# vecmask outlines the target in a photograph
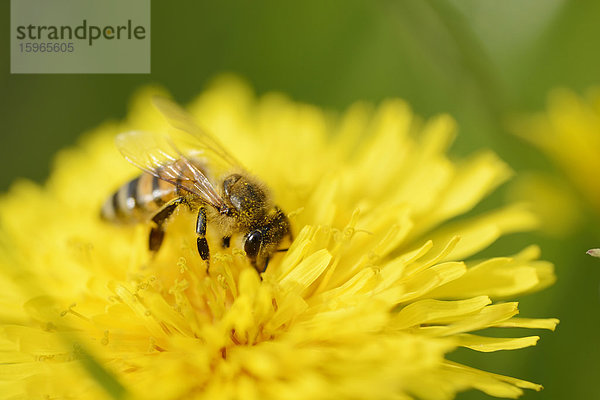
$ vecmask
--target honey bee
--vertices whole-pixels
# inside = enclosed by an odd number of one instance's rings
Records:
[[[210,253],[206,235],[208,223],[213,224],[220,233],[223,248],[228,248],[232,237],[241,237],[244,250],[251,264],[260,272],[265,270],[273,253],[286,250],[277,248],[286,237],[292,238],[290,223],[284,212],[274,204],[267,187],[255,177],[249,174],[241,165],[216,139],[200,128],[186,112],[173,102],[164,98],[154,98],[154,104],[175,130],[170,135],[140,131],[132,131],[119,134],[116,138],[116,145],[126,160],[145,172],[122,186],[103,204],[101,214],[104,220],[120,223],[138,223],[146,221],[151,224],[148,244],[151,252],[156,253],[160,248],[165,235],[165,224],[176,209],[182,205],[197,215],[195,230],[197,237],[197,251],[209,267]],[[218,175],[219,170],[230,172]]]

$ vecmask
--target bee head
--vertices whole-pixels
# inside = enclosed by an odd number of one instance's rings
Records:
[[[286,216],[279,208],[275,207],[274,211],[266,220],[266,224],[247,233],[244,238],[244,249],[249,260],[258,272],[264,272],[269,261],[270,256],[275,252],[286,235],[291,235],[289,221]]]

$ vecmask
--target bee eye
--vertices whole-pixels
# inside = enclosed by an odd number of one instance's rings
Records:
[[[244,245],[244,249],[246,253],[249,258],[256,258],[261,246],[263,238],[262,232],[259,230],[254,230],[249,233],[246,237],[245,243]]]

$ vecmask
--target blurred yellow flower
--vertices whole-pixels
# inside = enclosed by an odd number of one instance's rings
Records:
[[[169,225],[164,245],[154,260],[147,255],[147,226],[129,228],[103,224],[98,215],[103,200],[120,184],[139,173],[122,159],[112,144],[116,133],[129,129],[164,130],[167,124],[150,104],[151,89],[139,95],[126,122],[106,124],[87,134],[78,147],[60,152],[50,179],[43,187],[21,180],[0,201],[1,244],[0,311],[0,391],[8,398],[31,398],[250,399],[450,399],[460,390],[475,388],[495,397],[518,397],[524,388],[539,390],[540,385],[471,368],[445,359],[447,353],[460,346],[483,352],[516,349],[534,345],[539,337],[496,338],[472,333],[490,327],[554,328],[558,320],[517,318],[517,303],[505,300],[545,287],[554,281],[552,264],[538,260],[539,250],[533,245],[510,257],[465,261],[504,234],[532,228],[536,223],[529,212],[516,204],[467,219],[455,220],[508,178],[511,170],[491,152],[482,152],[460,162],[451,162],[444,154],[454,135],[454,121],[446,115],[421,123],[402,100],[390,100],[375,108],[357,103],[339,118],[273,93],[256,100],[245,85],[232,78],[223,78],[188,107],[196,119],[222,140],[243,163],[272,188],[278,205],[289,213],[295,239],[289,250],[274,257],[261,279],[240,249],[221,250],[216,236],[208,236],[214,252],[208,276],[195,248],[194,217],[182,210]]]
[[[597,174],[600,169],[600,102],[600,90],[591,89],[584,98],[567,89],[556,89],[549,95],[547,110],[518,120],[514,125],[514,132],[532,143],[550,158],[563,172],[570,184],[562,183],[553,178],[543,177],[537,180],[538,183],[531,186],[546,186],[535,196],[536,188],[530,189],[522,196],[532,199],[538,204],[544,203],[552,207],[544,206],[541,210],[543,220],[553,221],[567,233],[571,230],[569,225],[575,224],[583,218],[578,211],[583,205],[578,198],[583,198],[585,203],[593,209],[596,214],[600,214],[600,187],[597,183]],[[569,194],[574,192],[569,187],[570,185],[580,196]],[[552,188],[544,182],[553,181]],[[536,197],[543,200],[537,202]]]
[[[540,222],[538,230],[553,237],[565,237],[573,233],[584,219],[580,200],[575,192],[569,189],[568,183],[562,178],[539,172],[528,172],[519,175],[509,186],[508,199],[511,201],[528,203]]]

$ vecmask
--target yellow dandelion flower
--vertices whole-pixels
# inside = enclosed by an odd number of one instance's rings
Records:
[[[125,227],[107,224],[98,217],[102,202],[117,186],[139,173],[117,153],[113,143],[116,133],[133,129],[156,131],[168,129],[163,117],[151,106],[150,97],[157,90],[146,90],[138,97],[126,122],[107,124],[88,134],[77,147],[60,152],[50,179],[43,187],[21,180],[0,200],[1,246],[0,390],[7,398],[274,399],[450,399],[459,391],[474,388],[493,396],[515,398],[525,389],[542,389],[536,384],[479,370],[446,360],[446,354],[460,346],[484,353],[533,346],[539,337],[496,338],[478,333],[489,327],[554,328],[558,320],[519,318],[517,304],[507,299],[548,286],[554,279],[552,264],[538,260],[540,250],[533,245],[510,257],[476,259],[472,257],[503,234],[532,228],[536,222],[524,207],[512,205],[467,219],[457,219],[509,177],[510,169],[491,152],[484,151],[455,164],[444,154],[454,135],[454,121],[444,114],[421,124],[402,100],[388,100],[375,109],[365,104],[356,104],[339,118],[312,106],[298,104],[274,93],[256,100],[244,84],[226,77],[188,106],[191,114],[211,132],[215,132],[248,169],[265,181],[291,222],[295,240],[286,252],[277,253],[260,277],[240,248],[220,249],[218,236],[208,234],[212,260],[208,274],[197,252],[193,214],[179,211],[168,225],[164,244],[155,258],[149,257],[147,245],[148,226]]]

